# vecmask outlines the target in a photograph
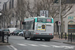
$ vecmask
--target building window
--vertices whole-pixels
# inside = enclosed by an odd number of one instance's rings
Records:
[[[14,8],[14,0],[12,0],[12,8]]]
[[[6,10],[7,6],[7,3],[4,3],[3,8],[3,10]]]
[[[9,9],[11,9],[11,0],[9,3]]]

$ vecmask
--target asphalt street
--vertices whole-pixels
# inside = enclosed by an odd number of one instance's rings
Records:
[[[18,36],[10,36],[9,39],[9,43],[12,45],[7,45],[3,46],[5,45],[1,46],[0,45],[0,50],[75,50],[75,45],[66,44],[62,43],[54,42],[53,40],[49,41],[43,41],[45,40],[41,41],[39,39],[37,40],[31,40],[29,39],[25,40],[24,37]]]

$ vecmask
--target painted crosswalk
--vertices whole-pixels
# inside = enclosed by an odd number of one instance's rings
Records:
[[[41,45],[38,46],[49,47],[51,46],[41,44]]]
[[[27,45],[34,46],[39,46],[34,44],[29,44]]]
[[[48,47],[59,48],[70,49],[75,49],[75,46],[70,46],[62,45],[64,46],[60,45],[52,45],[40,44],[22,44],[18,43],[17,45],[22,46],[28,46],[39,47]]]
[[[24,46],[28,46],[24,44],[19,44],[17,45]]]

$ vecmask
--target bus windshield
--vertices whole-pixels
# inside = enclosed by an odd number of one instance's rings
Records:
[[[52,20],[47,18],[39,18],[38,17],[37,22],[48,23],[52,23]]]

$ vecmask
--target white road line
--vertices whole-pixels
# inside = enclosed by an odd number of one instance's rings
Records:
[[[17,45],[24,46],[28,46],[24,44],[19,44]]]
[[[74,49],[74,46],[64,46],[65,49]]]
[[[27,45],[34,46],[39,46],[34,44],[29,44]]]
[[[75,46],[71,46],[61,45],[62,46],[58,45],[46,45],[45,43],[43,44],[37,44],[39,45],[35,44],[31,44],[25,43],[23,44],[19,44],[17,45],[24,46],[28,46],[26,45],[34,46],[38,46],[49,47],[59,48],[70,49],[74,49],[75,47]]]
[[[59,48],[64,48],[64,45],[63,47],[55,45],[51,45],[52,47]]]
[[[19,50],[16,48],[12,45],[9,45],[15,50]]]
[[[52,47],[59,48],[70,49],[74,49],[74,46],[63,46],[51,45]]]
[[[51,46],[45,45],[39,45],[45,47],[49,47]]]

